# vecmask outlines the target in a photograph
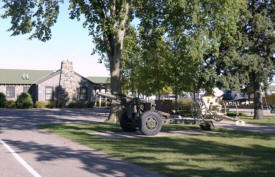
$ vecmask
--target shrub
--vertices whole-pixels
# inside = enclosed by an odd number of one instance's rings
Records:
[[[191,110],[192,104],[193,103],[192,99],[188,98],[181,98],[183,99],[178,99],[178,105],[176,106],[175,99],[173,102],[173,109],[176,109],[176,107],[179,109],[177,110]]]
[[[71,102],[65,107],[70,108],[86,108],[90,105],[82,102]]]
[[[101,102],[101,106],[104,107],[106,106],[106,103],[103,99]]]
[[[0,92],[0,108],[4,108],[6,104],[6,97],[4,93]]]
[[[178,99],[178,103],[177,106],[175,100],[173,100],[172,109],[176,111],[179,114],[183,116],[191,116],[192,113],[191,112],[193,102],[191,98],[180,98],[182,99]]]
[[[236,117],[237,116],[237,112],[227,112],[227,116],[232,117]],[[239,116],[245,116],[245,114],[241,112],[239,112]]]
[[[78,103],[74,102],[70,102],[66,107],[69,108],[78,108]]]
[[[95,102],[89,102],[87,106],[89,108],[93,108],[95,106]]]
[[[32,108],[33,106],[33,102],[30,94],[28,93],[24,93],[20,94],[16,102],[16,107],[19,108],[24,109],[28,108]]]
[[[61,108],[65,108],[66,106],[66,102],[64,101],[60,101],[56,102],[56,107]]]
[[[43,101],[36,101],[35,104],[35,108],[45,108],[47,106],[47,102]]]
[[[7,102],[6,100],[6,104],[5,107],[8,108],[16,108],[16,102],[12,100],[8,100]]]
[[[105,100],[101,100],[101,107],[110,106],[111,105],[110,102],[107,101],[106,103]],[[99,100],[97,100],[95,104],[98,108],[99,106]]]
[[[266,101],[268,105],[272,105],[275,104],[275,94],[270,95],[266,96]]]
[[[46,106],[48,108],[55,108],[56,106],[56,102],[52,100],[53,101],[49,101]]]

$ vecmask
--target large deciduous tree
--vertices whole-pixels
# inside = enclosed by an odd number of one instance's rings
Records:
[[[263,87],[267,82],[268,78],[272,78],[274,76],[275,64],[275,60],[274,55],[275,51],[275,47],[274,43],[275,39],[274,24],[275,20],[274,15],[274,1],[270,0],[248,0],[248,7],[246,13],[246,18],[243,19],[241,28],[241,35],[242,47],[240,47],[238,51],[240,55],[242,60],[246,62],[245,68],[244,69],[249,76],[250,82],[254,89],[254,119],[263,119],[263,98],[262,100]]]
[[[250,0],[246,1],[245,8],[239,14],[240,18],[233,24],[237,26],[237,30],[234,34],[232,30],[222,35],[222,39],[218,47],[219,52],[219,56],[213,57],[211,61],[215,63],[217,75],[222,75],[220,82],[221,85],[231,88],[239,89],[242,87],[253,87],[254,93],[254,119],[263,119],[263,101],[262,99],[263,87],[273,75],[275,66],[274,51],[274,41],[275,37],[274,28],[274,3],[270,0]],[[230,34],[231,38],[228,38],[228,34]]]
[[[111,89],[113,93],[121,93],[120,67],[122,51],[124,46],[123,43],[127,27],[132,18],[131,0],[70,0],[69,3],[70,18],[80,20],[81,16],[85,18],[83,26],[88,28],[90,34],[93,38],[96,45],[94,52],[101,54],[101,59],[108,59],[108,63],[110,68],[111,78]],[[30,38],[36,38],[42,41],[46,41],[51,39],[51,28],[57,21],[60,6],[63,1],[59,0],[18,0],[14,1],[10,0],[3,0],[3,8],[5,11],[2,17],[6,18],[11,17],[11,26],[9,30],[12,31],[12,35],[31,33]]]

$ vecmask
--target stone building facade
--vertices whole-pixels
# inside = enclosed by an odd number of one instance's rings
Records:
[[[61,64],[61,68],[56,71],[27,70],[6,70],[0,69],[0,92],[4,93],[8,100],[16,100],[18,96],[23,92],[28,92],[32,95],[33,101],[54,101],[61,102],[66,104],[71,102],[75,102],[88,103],[94,101],[95,95],[95,90],[99,89],[100,85],[93,82],[82,76],[74,71],[72,62],[68,60],[64,60]],[[9,76],[5,74],[9,72]]]

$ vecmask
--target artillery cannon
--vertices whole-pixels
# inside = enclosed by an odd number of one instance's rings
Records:
[[[97,95],[102,96],[111,99],[113,104],[114,103],[118,104],[122,107],[118,110],[115,110],[115,112],[120,112],[119,120],[121,128],[125,131],[128,132],[133,132],[139,129],[142,134],[147,135],[155,135],[161,130],[162,124],[162,117],[166,115],[165,114],[158,111],[154,110],[154,106],[153,104],[142,99],[131,97],[121,94],[115,95],[100,93]]]
[[[245,122],[240,120],[239,121],[238,114],[239,116],[237,104],[236,102],[245,99],[245,98],[238,96],[239,97],[230,98],[226,95],[224,94],[223,96],[217,97],[211,95],[207,96],[203,96],[200,100],[195,100],[192,105],[192,116],[196,122],[200,125],[201,129],[205,130],[209,130],[211,129],[211,125],[214,126],[213,121],[219,122],[220,121],[225,120],[234,121],[237,125],[240,124],[245,124]],[[229,101],[234,101],[236,107],[237,113],[237,117],[235,118],[230,117],[226,115],[226,102],[228,102]],[[223,110],[225,112],[222,112],[222,108]]]
[[[139,98],[127,96],[122,94],[112,95],[113,94],[98,93],[98,95],[104,97],[108,98],[112,100],[112,104],[119,104],[120,108],[112,111],[119,112],[119,119],[120,125],[123,130],[127,132],[133,132],[139,130],[142,134],[147,135],[156,135],[161,129],[164,121],[167,121],[171,123],[183,123],[189,118],[181,118],[181,116],[177,115],[172,116],[168,113],[163,112],[155,109],[155,105],[145,100]],[[200,99],[202,100],[195,100],[191,108],[192,116],[194,119],[193,123],[199,124],[200,128],[204,130],[211,130],[211,127],[214,127],[213,121],[220,121],[225,119],[239,123],[244,124],[238,119],[231,118],[220,112],[221,108],[220,104],[215,105],[208,100]],[[214,106],[219,106],[218,110],[213,109]],[[207,103],[212,103],[208,105]]]

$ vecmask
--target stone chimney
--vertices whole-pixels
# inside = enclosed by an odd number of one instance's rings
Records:
[[[61,69],[59,85],[60,85],[59,100],[65,101],[63,102],[66,103],[73,101],[76,97],[77,89],[77,84],[75,79],[75,75],[73,69],[73,65],[71,61],[67,60],[63,60],[61,64]]]

